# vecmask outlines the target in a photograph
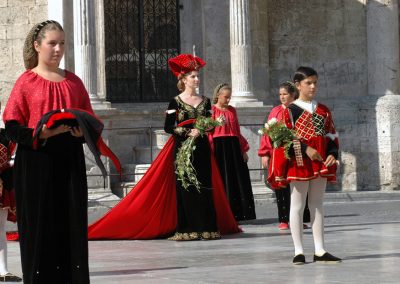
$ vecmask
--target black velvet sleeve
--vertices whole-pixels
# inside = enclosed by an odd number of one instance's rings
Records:
[[[186,127],[180,127],[176,126],[176,117],[178,113],[178,107],[177,103],[175,99],[172,99],[169,104],[168,109],[169,110],[175,110],[174,112],[170,113],[167,112],[166,115],[164,126],[164,131],[167,133],[176,135],[181,136],[186,136],[190,129]]]
[[[9,191],[13,189],[13,169],[14,168],[10,167],[6,169],[0,174],[0,176],[3,182],[3,187],[5,190],[9,190]]]
[[[336,144],[333,140],[329,139],[328,146],[327,144],[327,149],[326,156],[333,155],[335,158],[336,160],[338,157],[338,148]]]
[[[10,141],[23,145],[27,146],[32,147],[33,139],[33,131],[35,131],[31,128],[25,127],[21,125],[16,121],[8,121],[5,125],[5,129],[6,135]]]
[[[204,98],[208,101],[206,101],[206,106],[205,108],[206,112],[205,116],[207,117],[211,117],[212,115],[212,109],[211,100],[208,98]],[[215,129],[215,127],[213,127],[207,131],[208,133],[213,134]]]

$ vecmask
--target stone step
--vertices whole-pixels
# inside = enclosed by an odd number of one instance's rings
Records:
[[[164,130],[151,130],[151,136],[147,133],[147,140],[148,144],[144,144],[133,147],[133,161],[138,164],[145,163],[151,163],[155,158],[163,147],[171,135],[166,133],[165,134]]]
[[[163,130],[155,130],[153,131],[152,132],[152,144],[154,145],[162,148],[168,140],[171,135],[167,133]]]
[[[142,177],[146,171],[147,171],[151,164],[124,164],[123,166],[122,164],[123,173],[122,178],[122,182],[138,182]]]
[[[122,198],[126,196],[133,188],[136,184],[136,182],[132,181],[128,181],[130,182],[122,182],[114,185],[112,190],[114,194],[120,198]]]
[[[152,146],[154,147],[146,146],[136,146],[134,147],[133,148],[133,161],[134,161],[138,164],[144,164],[151,163],[157,156],[161,150],[163,146]]]

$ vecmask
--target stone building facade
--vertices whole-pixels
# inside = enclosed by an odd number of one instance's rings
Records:
[[[260,169],[260,161],[257,155],[258,141],[257,130],[272,106],[278,104],[277,87],[280,82],[290,79],[295,69],[300,65],[313,66],[319,73],[319,88],[317,100],[327,105],[332,109],[341,144],[339,183],[329,189],[345,191],[382,190],[397,190],[400,184],[400,150],[399,41],[399,0],[180,0],[176,7],[179,17],[179,48],[181,53],[192,53],[195,44],[197,55],[205,59],[207,65],[202,72],[201,92],[210,97],[214,86],[222,82],[233,83],[234,103],[237,107],[243,133],[251,144],[249,168]],[[77,73],[86,85],[97,114],[105,121],[105,135],[110,146],[120,158],[127,174],[122,184],[115,178],[109,179],[108,186],[116,191],[130,188],[134,179],[132,174],[144,172],[167,138],[159,131],[163,124],[166,101],[151,102],[141,101],[125,103],[107,101],[106,69],[107,43],[105,28],[108,24],[104,9],[109,0],[92,1],[88,0],[0,0],[0,91],[3,108],[13,84],[23,70],[22,47],[26,33],[33,24],[49,18],[57,20],[63,24],[67,37],[67,48],[63,66]],[[93,176],[88,180],[93,190],[103,187],[103,179]],[[250,172],[254,183],[262,181],[262,171],[255,170]],[[88,156],[88,173],[96,175],[98,171]],[[121,2],[140,2],[133,0],[114,0]]]

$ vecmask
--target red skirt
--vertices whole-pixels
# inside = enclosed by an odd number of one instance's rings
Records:
[[[327,167],[320,161],[312,160],[307,157],[303,156],[303,160],[304,166],[298,166],[295,160],[290,160],[289,165],[287,176],[287,180],[290,181],[294,180],[301,181],[305,181],[314,179],[318,177],[318,176],[327,178],[327,181],[334,183],[336,182],[336,176],[337,164]]]
[[[286,188],[289,182],[287,179],[287,175],[289,160],[285,158],[284,151],[284,147],[280,147],[276,148],[273,148],[272,155],[270,160],[270,164],[268,170],[268,174],[267,181],[273,189],[281,189]]]
[[[323,162],[315,160],[312,161],[307,155],[303,155],[302,157],[303,163],[302,167],[298,165],[295,159],[291,159],[289,163],[287,178],[288,181],[296,180],[299,181],[305,181],[314,179],[318,177],[318,176],[326,178],[328,182],[335,183],[336,181],[336,177],[337,163],[329,167],[326,167]],[[328,143],[329,138],[319,136],[313,137],[307,141],[302,141],[309,146],[317,150],[321,156],[324,161],[326,158],[326,147]]]

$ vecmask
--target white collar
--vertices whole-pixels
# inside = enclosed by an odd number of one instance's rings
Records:
[[[305,101],[298,99],[293,102],[293,103],[305,110],[309,112],[310,113],[314,113],[315,109],[316,110],[318,103],[314,100],[313,100],[310,102]]]

